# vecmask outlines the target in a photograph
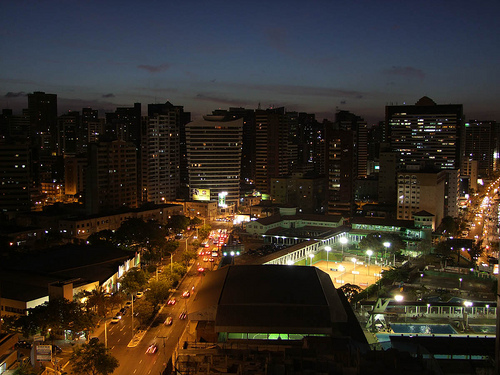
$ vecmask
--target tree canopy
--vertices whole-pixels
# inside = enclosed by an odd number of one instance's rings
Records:
[[[116,358],[109,354],[109,351],[104,344],[100,343],[96,340],[90,340],[90,342],[74,348],[71,358],[72,371],[78,375],[105,375],[113,373],[115,369],[120,365]]]
[[[119,280],[120,285],[121,283],[121,289],[124,293],[128,294],[132,294],[143,290],[148,281],[148,278],[146,272],[139,268],[135,267],[126,272]]]

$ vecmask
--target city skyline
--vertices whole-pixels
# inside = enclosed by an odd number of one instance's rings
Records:
[[[134,102],[161,103],[169,101],[190,111],[195,119],[218,108],[239,107],[253,108],[284,107],[289,111],[315,113],[320,122],[324,117],[332,121],[336,110],[348,110],[366,119],[369,125],[384,119],[384,106],[394,104],[413,104],[425,94],[439,104],[464,104],[465,119],[500,120],[500,112],[496,99],[500,93],[496,82],[499,26],[496,18],[500,5],[494,1],[484,1],[479,5],[464,1],[438,4],[358,1],[342,3],[324,1],[252,2],[228,3],[221,1],[168,4],[152,1],[140,5],[130,1],[70,3],[62,2],[7,1],[3,6],[0,39],[4,58],[0,61],[1,107],[19,111],[27,106],[26,94],[38,91],[57,94],[59,114],[89,106],[100,111],[100,116],[121,106],[131,106]]]

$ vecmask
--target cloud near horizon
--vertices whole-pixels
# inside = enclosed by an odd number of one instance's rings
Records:
[[[102,98],[113,98],[116,96],[112,93],[107,93],[109,94],[104,94],[103,93]]]
[[[149,65],[138,65],[137,68],[148,71],[148,72],[152,73],[156,73],[164,71],[169,69],[170,68],[170,64],[164,63],[165,64],[155,65],[157,66]]]
[[[12,92],[8,91],[4,96],[6,98],[13,98],[22,97],[27,95],[26,93],[22,91],[18,92]]]
[[[408,66],[393,66],[392,68],[384,70],[383,72],[385,75],[394,76],[402,76],[406,77],[424,79],[425,77],[425,73],[420,69]]]

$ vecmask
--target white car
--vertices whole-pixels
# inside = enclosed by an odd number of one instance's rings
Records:
[[[121,318],[121,316],[115,316],[111,319],[111,323],[116,324],[119,322],[120,322]]]
[[[143,296],[143,292],[137,292],[136,294],[136,298],[142,298]]]

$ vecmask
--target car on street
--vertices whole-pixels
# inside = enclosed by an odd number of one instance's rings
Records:
[[[172,298],[168,300],[167,304],[170,305],[175,305],[176,303],[176,299],[174,298]]]
[[[143,296],[143,292],[137,292],[136,294],[136,298],[142,298]]]
[[[172,325],[173,321],[173,318],[169,316],[169,318],[168,316],[164,323],[166,325]]]
[[[129,308],[132,304],[132,302],[131,301],[127,301],[124,306],[125,308]]]
[[[59,346],[55,345],[52,345],[52,353],[59,354],[63,351],[62,350]]]
[[[158,348],[157,344],[156,343],[152,343],[154,344],[149,345],[146,351],[146,354],[155,354],[157,352]]]
[[[119,312],[123,317],[125,315],[127,310],[125,308],[121,308]]]
[[[186,311],[182,311],[179,316],[179,319],[183,320],[186,319],[187,315],[187,312]]]
[[[121,318],[121,316],[115,316],[111,319],[111,323],[115,324],[119,322],[120,322]]]
[[[182,295],[183,298],[188,298],[190,297],[190,293],[189,291],[185,291]]]

